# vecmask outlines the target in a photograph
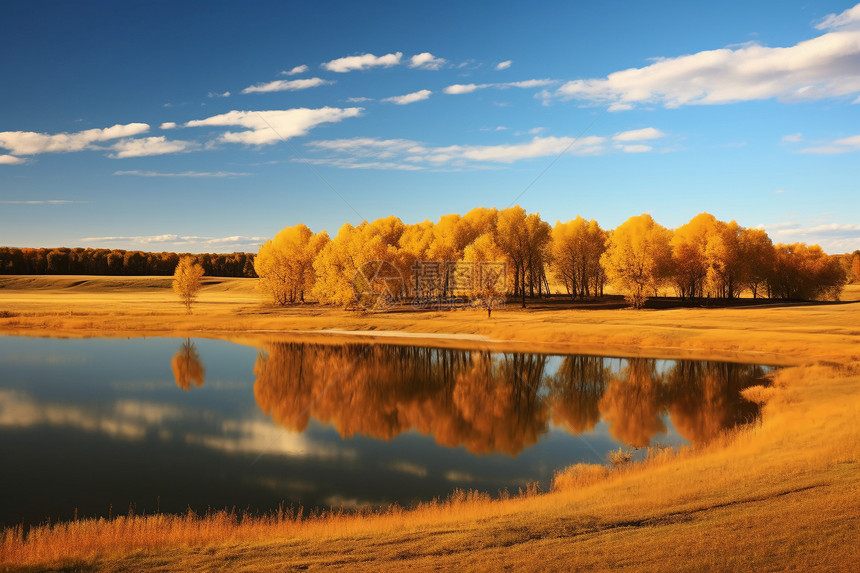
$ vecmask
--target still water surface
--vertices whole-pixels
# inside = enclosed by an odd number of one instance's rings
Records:
[[[549,487],[554,470],[577,462],[604,463],[607,451],[621,447],[641,448],[657,442],[673,446],[706,442],[727,428],[756,418],[757,406],[740,398],[740,389],[765,382],[766,367],[731,363],[515,353],[495,353],[395,345],[270,343],[262,350],[223,341],[158,338],[68,340],[0,336],[0,492],[0,525],[27,523],[128,512],[145,513],[232,508],[261,512],[292,505],[307,509],[411,503],[446,496],[455,488],[514,492],[531,481]]]

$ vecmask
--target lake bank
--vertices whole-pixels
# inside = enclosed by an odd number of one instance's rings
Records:
[[[706,360],[726,351],[760,361],[764,352],[778,364],[805,365],[779,371],[770,390],[762,388],[756,397],[765,403],[762,423],[706,446],[597,477],[588,470],[572,470],[567,487],[550,493],[498,501],[463,494],[413,511],[391,510],[376,516],[326,516],[301,523],[288,518],[237,523],[227,516],[202,519],[162,516],[81,522],[46,528],[25,542],[10,531],[0,547],[0,569],[57,567],[107,569],[280,570],[286,567],[377,571],[432,568],[546,570],[627,568],[634,571],[771,569],[836,570],[853,567],[860,506],[860,438],[860,375],[857,370],[856,304],[732,309],[682,309],[637,312],[622,310],[571,311],[510,309],[496,312],[491,320],[478,311],[392,313],[368,315],[311,307],[275,309],[260,304],[255,294],[238,290],[204,292],[193,316],[185,315],[170,291],[125,290],[59,291],[49,286],[40,291],[0,289],[0,332],[29,335],[104,336],[204,335],[257,343],[257,335],[247,331],[330,330],[409,332],[408,339],[473,345],[484,340],[447,338],[447,334],[481,336],[506,344],[562,345],[572,352],[587,343],[607,354],[615,344],[635,350],[646,346],[681,349]],[[322,333],[319,337],[356,339],[364,334]],[[280,333],[288,339],[306,333]]]
[[[254,342],[262,337],[280,336],[289,339],[314,335],[338,342],[357,336],[373,337],[375,332],[384,332],[385,341],[395,342],[399,332],[409,344],[444,345],[466,348],[544,352],[573,352],[671,358],[710,359],[789,365],[818,361],[851,361],[860,359],[860,333],[855,326],[859,302],[836,304],[772,304],[731,308],[680,308],[638,311],[623,309],[597,310],[542,308],[539,303],[522,310],[515,302],[495,312],[489,320],[481,310],[430,311],[401,307],[374,314],[312,304],[276,308],[263,302],[252,279],[209,279],[189,316],[170,290],[168,277],[0,277],[0,334],[82,337],[103,336],[200,336]],[[855,299],[860,288],[852,288],[846,298]]]

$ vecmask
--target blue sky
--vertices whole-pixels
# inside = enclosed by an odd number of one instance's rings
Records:
[[[252,251],[282,228],[301,222],[334,235],[343,223],[394,215],[411,224],[479,206],[503,208],[515,203],[553,223],[581,215],[611,229],[632,215],[648,212],[666,227],[677,227],[704,210],[747,227],[764,227],[776,242],[820,243],[831,254],[860,249],[860,6],[849,1],[785,2],[435,2],[416,5],[404,2],[4,2],[0,23],[0,213],[0,246],[92,247],[201,252]]]

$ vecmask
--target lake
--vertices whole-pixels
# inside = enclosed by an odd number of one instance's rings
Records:
[[[477,351],[379,344],[268,343],[259,349],[219,340],[155,338],[109,339],[68,339],[0,337],[0,487],[5,493],[0,512],[0,525],[29,524],[94,516],[232,508],[263,513],[283,505],[313,509],[373,507],[444,498],[456,488],[512,493],[534,481],[547,490],[555,470],[574,463],[606,463],[606,453],[619,447],[638,448],[634,456],[641,459],[650,443],[672,446],[705,443],[732,426],[756,420],[758,407],[739,396],[744,387],[767,383],[765,366],[719,362]]]

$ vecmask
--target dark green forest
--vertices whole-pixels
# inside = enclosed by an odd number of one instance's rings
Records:
[[[209,254],[197,254],[162,252],[152,252],[83,248],[22,248],[0,247],[0,274],[13,275],[92,275],[115,276],[172,276],[180,257],[191,256],[203,267],[207,276],[256,278],[253,264],[255,255],[251,253]]]

